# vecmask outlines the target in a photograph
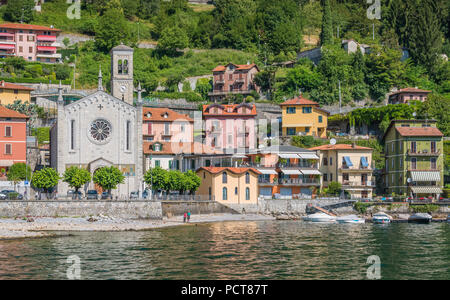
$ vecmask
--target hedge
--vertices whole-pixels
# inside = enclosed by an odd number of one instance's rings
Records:
[[[58,84],[60,80],[51,80],[43,78],[42,79],[36,78],[27,78],[9,77],[0,77],[0,81],[4,80],[5,82],[16,83],[24,83],[37,84],[41,83],[46,84]],[[71,85],[73,81],[69,80],[61,80],[62,84],[67,85]]]

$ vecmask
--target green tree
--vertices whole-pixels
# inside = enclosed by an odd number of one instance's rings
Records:
[[[49,190],[55,187],[60,179],[60,176],[57,171],[52,168],[44,168],[44,169],[37,171],[35,171],[32,177],[31,183],[33,187],[40,189],[43,189],[46,194]]]
[[[340,195],[342,191],[342,187],[341,183],[332,181],[334,182],[330,182],[328,186],[328,193],[329,195],[338,196]]]
[[[199,78],[196,85],[195,92],[196,92],[200,94],[203,100],[205,100],[205,101],[209,99],[208,93],[212,91],[212,81],[208,78]]]
[[[15,22],[20,22],[22,21],[26,23],[33,21],[33,10],[35,5],[34,0],[14,0],[12,1],[8,1],[4,11],[3,17],[6,21]]]
[[[30,180],[32,176],[32,173],[31,168],[24,163],[15,163],[10,167],[8,171],[7,176],[8,181],[13,181],[14,183],[14,189],[15,191],[16,184],[19,182],[27,180],[27,179]]]
[[[444,135],[445,136],[450,136],[450,97],[445,97],[440,95],[432,94],[431,93],[425,102],[419,104],[418,111],[418,117],[422,119],[437,119],[437,126]]]
[[[82,186],[91,181],[91,175],[89,171],[83,168],[75,167],[77,166],[73,166],[67,169],[66,169],[63,175],[63,181],[67,183],[70,187],[75,189],[76,193],[77,192]]]
[[[124,183],[125,176],[122,173],[117,167],[113,166],[109,167],[103,167],[97,170],[94,174],[93,179],[94,183],[101,187],[103,190],[107,190],[110,195],[112,189],[116,189],[118,185]]]
[[[151,189],[154,190],[158,191],[159,190],[163,191],[167,191],[168,187],[168,171],[165,170],[159,167],[155,167],[157,168],[152,168],[148,170],[144,176],[144,181],[145,181],[147,185],[151,186]]]
[[[194,194],[195,192],[199,187],[201,183],[201,179],[194,171],[190,170],[184,173],[183,174],[184,179],[183,182],[184,182],[183,191],[188,191],[191,193],[189,194]]]
[[[126,19],[123,14],[119,9],[108,9],[104,14],[104,15],[99,18],[99,22],[96,28],[96,33],[95,44],[97,48],[105,53],[109,51],[114,47],[122,43],[125,44],[132,45],[135,41],[131,34],[130,30],[127,23]]]
[[[176,26],[172,26],[174,27],[169,27],[164,29],[161,33],[160,39],[159,39],[157,48],[168,54],[173,55],[177,52],[177,48],[178,49],[182,50],[188,46],[189,41],[186,33],[183,29]]]
[[[329,0],[322,0],[323,13],[322,24],[322,28],[320,36],[320,39],[321,45],[333,44],[333,27],[330,2]]]

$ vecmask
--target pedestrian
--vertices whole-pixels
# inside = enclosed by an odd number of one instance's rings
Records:
[[[187,218],[187,214],[185,211],[183,218],[183,222],[185,223]]]
[[[189,211],[187,214],[187,222],[191,221],[190,220],[191,213]]]

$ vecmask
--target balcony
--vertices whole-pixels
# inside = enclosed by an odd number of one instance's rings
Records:
[[[371,181],[353,182],[355,181],[343,181],[342,183],[342,187],[345,188],[360,188],[362,187],[373,188],[375,187],[375,183]]]
[[[216,85],[224,85],[225,83],[225,81],[223,80],[218,80],[214,82]]]
[[[171,137],[173,134],[173,132],[169,131],[168,132],[164,132],[160,135],[163,137]]]
[[[357,166],[350,167],[342,165],[339,169],[340,172],[344,172],[349,173],[347,172],[353,173],[351,172],[360,173],[372,173],[373,171],[373,169],[369,167]]]
[[[57,38],[56,36],[44,35],[38,35],[37,38],[38,43],[40,41],[52,42],[55,42]]]
[[[245,83],[245,79],[243,78],[239,78],[234,81],[239,84],[244,84]]]
[[[37,55],[35,56],[42,58],[46,58],[61,59],[62,57],[63,56],[59,53],[37,53]]]
[[[319,179],[301,178],[288,178],[284,179],[279,179],[279,185],[290,186],[308,186],[315,185],[320,186],[320,181]]]
[[[422,156],[431,157],[438,156],[441,154],[440,149],[438,150],[432,151],[427,149],[423,150],[416,151],[414,152],[410,149],[408,149],[407,154],[409,156]]]

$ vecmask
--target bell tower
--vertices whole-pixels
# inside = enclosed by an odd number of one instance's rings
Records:
[[[111,91],[113,96],[133,106],[133,93],[134,89],[133,82],[133,57],[134,49],[125,45],[121,44],[111,50]]]

